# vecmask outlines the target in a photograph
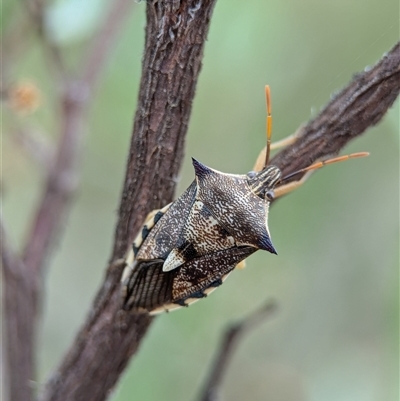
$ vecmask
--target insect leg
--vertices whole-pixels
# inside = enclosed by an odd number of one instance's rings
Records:
[[[310,171],[303,175],[301,179],[297,181],[293,181],[286,184],[280,186],[274,189],[274,197],[275,199],[282,196],[287,194],[297,189],[306,182],[307,179],[309,178],[313,171]]]
[[[235,266],[236,269],[240,269],[240,270],[245,268],[246,267],[246,263],[245,259],[244,259]]]

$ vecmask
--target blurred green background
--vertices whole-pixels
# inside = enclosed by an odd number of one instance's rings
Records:
[[[224,327],[256,309],[268,298],[277,299],[279,312],[245,338],[234,357],[222,389],[226,400],[304,401],[398,401],[399,279],[399,108],[398,101],[379,125],[347,147],[346,152],[370,151],[371,157],[329,167],[318,172],[298,191],[278,202],[270,211],[269,226],[279,257],[261,251],[249,259],[245,270],[235,272],[224,286],[209,298],[184,310],[157,318],[139,352],[125,373],[111,398],[115,401],[132,400],[194,400],[206,375]],[[273,139],[278,140],[294,132],[300,124],[312,118],[329,100],[331,94],[345,85],[355,73],[376,62],[399,38],[399,4],[397,0],[337,0],[239,1],[219,0],[215,8],[188,133],[185,159],[177,195],[193,180],[190,155],[218,170],[234,173],[248,172],[264,142],[265,110],[263,88],[267,82],[272,88],[274,128]],[[63,234],[57,242],[46,280],[46,295],[39,341],[39,377],[40,383],[56,367],[88,312],[93,298],[102,280],[111,248],[138,90],[144,38],[145,6],[143,2],[135,5],[110,56],[90,111],[89,123],[86,127],[81,185]],[[7,79],[14,81],[27,79],[36,83],[42,92],[43,104],[34,115],[19,117],[4,108],[2,150],[3,182],[3,213],[14,244],[22,244],[43,183],[41,170],[16,146],[12,136],[17,124],[42,130],[50,141],[57,139],[57,115],[52,104],[56,95],[39,42],[31,31],[22,32],[10,58]],[[109,3],[101,0],[65,0],[51,4],[47,18],[49,32],[65,51],[71,66],[75,66],[105,15]],[[3,33],[25,20],[20,3],[9,0],[3,3]]]

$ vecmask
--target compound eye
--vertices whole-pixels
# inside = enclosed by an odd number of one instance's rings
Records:
[[[271,202],[272,201],[273,201],[275,197],[274,195],[274,191],[270,190],[266,192],[265,196],[267,200]]]
[[[251,171],[247,173],[247,177],[251,179],[255,177],[257,174],[257,172],[253,171]]]

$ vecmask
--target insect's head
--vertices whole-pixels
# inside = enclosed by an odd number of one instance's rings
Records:
[[[281,180],[282,175],[281,171],[278,167],[271,165],[267,166],[261,171],[257,173],[252,171],[247,174],[247,182],[253,193],[254,193],[259,197],[268,201],[272,201],[274,197],[274,193],[273,191],[275,187]]]

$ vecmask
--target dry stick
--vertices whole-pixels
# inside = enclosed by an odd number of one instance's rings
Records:
[[[395,101],[400,91],[400,42],[398,42],[376,65],[367,71],[357,74],[349,84],[333,98],[317,117],[303,127],[298,138],[294,144],[285,148],[272,159],[270,163],[281,168],[284,176],[309,165],[315,161],[339,153],[344,146],[351,140],[362,134],[368,128],[378,123]],[[294,181],[300,179],[300,175],[293,178]]]
[[[273,301],[267,301],[263,307],[244,318],[244,319],[228,328],[223,335],[222,341],[217,350],[216,357],[199,399],[201,401],[214,401],[218,400],[218,393],[222,382],[234,352],[238,346],[238,342],[252,329],[256,328],[260,324],[270,317],[272,313],[276,311],[276,303]]]
[[[55,84],[60,84],[64,87],[68,86],[70,78],[70,72],[69,72],[65,62],[60,48],[47,37],[45,30],[45,0],[24,0],[24,5],[35,28],[42,42],[43,47],[48,57],[47,58],[53,68],[52,69],[58,82]]]
[[[177,173],[182,157],[182,147],[200,62],[203,43],[208,27],[212,4],[203,4],[196,10],[194,3],[191,13],[196,13],[194,19],[188,23],[187,8],[180,9],[180,21],[171,19],[178,15],[176,10],[168,13],[171,4],[147,2],[146,45],[138,106],[118,221],[113,254],[111,260],[117,261],[124,257],[127,247],[148,212],[171,201]],[[136,352],[152,320],[146,315],[133,315],[120,310],[120,281],[123,263],[110,263],[103,285],[99,291],[89,316],[60,366],[47,384],[42,400],[82,400],[89,399],[104,400],[117,381],[132,355]],[[398,43],[385,57],[369,71],[360,74],[312,121],[304,129],[304,134],[294,143],[274,158],[272,162],[282,168],[285,175],[309,164],[315,160],[338,152],[351,140],[379,121],[393,103],[400,91],[400,52]]]
[[[62,59],[60,50],[48,42],[40,25],[37,30],[42,34],[43,44],[53,65],[57,79],[61,80],[63,88],[60,100],[61,108],[61,134],[53,163],[50,169],[39,206],[36,212],[24,252],[23,259],[17,264],[21,267],[13,275],[7,274],[6,265],[3,259],[5,293],[5,335],[7,342],[7,373],[9,384],[9,398],[15,401],[28,401],[33,399],[31,381],[34,377],[34,352],[37,318],[42,286],[43,269],[55,238],[60,232],[63,220],[66,216],[73,193],[77,185],[78,177],[77,170],[83,132],[83,121],[85,117],[86,107],[89,101],[88,90],[92,93],[99,71],[103,65],[111,46],[100,47],[96,44],[92,52],[97,54],[95,58],[91,57],[92,63],[87,63],[87,71],[83,76],[89,80],[80,83],[71,79]],[[123,16],[129,15],[128,10],[133,3],[125,0],[118,0],[109,11],[113,18],[108,18],[99,35],[104,38],[104,31],[113,39],[122,24]],[[43,22],[43,9],[38,7],[33,15],[37,25]],[[8,245],[4,243],[5,255],[9,254]]]

